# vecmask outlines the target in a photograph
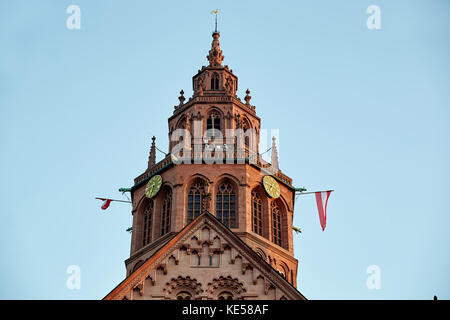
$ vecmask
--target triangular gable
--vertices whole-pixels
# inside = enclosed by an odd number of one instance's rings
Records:
[[[183,288],[190,292],[194,299],[215,299],[220,290],[230,288],[234,297],[240,299],[288,299],[292,300],[305,299],[304,296],[235,234],[207,211],[188,225],[156,252],[135,271],[123,281],[103,299],[109,300],[116,299],[175,299],[174,295]]]

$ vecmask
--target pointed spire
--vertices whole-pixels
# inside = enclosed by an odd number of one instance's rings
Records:
[[[271,164],[274,169],[279,170],[278,152],[277,150],[276,139],[275,137],[272,137],[272,146],[271,151],[272,149],[271,158]]]
[[[151,147],[150,152],[148,163],[148,168],[151,168],[154,164],[155,166],[156,160],[156,150],[155,141],[156,137],[154,135],[152,138],[152,143]]]
[[[216,31],[212,34],[213,39],[211,47],[211,49],[207,58],[208,59],[210,64],[208,65],[211,67],[217,67],[221,66],[224,57],[222,54],[222,50],[220,50],[220,45],[219,41],[220,33]]]

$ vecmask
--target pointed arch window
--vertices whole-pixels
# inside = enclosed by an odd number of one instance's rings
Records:
[[[262,236],[262,202],[260,197],[256,191],[254,190],[251,195],[252,197],[252,231]]]
[[[222,223],[231,228],[237,228],[236,205],[236,194],[234,189],[231,183],[225,182],[220,185],[217,191],[216,198],[216,216]]]
[[[287,269],[283,266],[279,266],[277,270],[280,275],[287,280],[288,274]]]
[[[279,207],[273,202],[272,203],[271,207],[272,217],[272,241],[276,244],[280,246],[282,245],[281,236],[281,215]]]
[[[147,245],[148,244],[152,241],[152,222],[153,218],[154,204],[153,200],[149,200],[146,205],[143,214],[143,246]]]
[[[247,119],[244,119],[242,127],[244,132],[244,144],[247,149],[251,148],[250,147],[250,139],[252,139],[251,135],[253,134],[252,130],[249,130],[251,127]]]
[[[214,73],[211,78],[211,90],[219,90],[219,75],[216,73]]]
[[[186,116],[183,115],[178,121],[176,127],[178,129],[185,129],[186,127],[186,118],[187,120]]]
[[[205,184],[203,180],[197,179],[194,183],[189,190],[187,202],[187,223],[189,223],[201,214],[202,210],[203,200],[205,196]]]
[[[169,140],[170,146],[170,151],[176,145],[181,142],[185,139],[186,131],[187,118],[184,114],[178,121],[176,124],[175,128],[172,129],[170,133],[170,142]],[[174,136],[174,138],[172,141],[172,136],[173,132],[177,129],[184,129],[179,131],[184,132],[184,135],[182,134],[179,135],[177,140]]]
[[[163,235],[169,232],[170,230],[170,221],[171,211],[172,193],[170,189],[168,189],[162,202],[161,226],[161,235]]]
[[[216,112],[214,111],[208,116],[207,121],[207,136],[210,137],[218,136],[221,129],[221,120],[220,115]]]

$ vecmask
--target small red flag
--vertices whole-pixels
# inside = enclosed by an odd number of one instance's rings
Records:
[[[328,199],[332,191],[333,190],[328,190],[330,191],[316,192],[315,193],[317,206],[318,208],[320,223],[323,230],[324,232],[326,225],[326,221],[327,213],[326,215],[327,205]]]
[[[102,210],[106,210],[109,206],[112,200],[113,199],[102,199],[100,200],[104,200],[104,201],[101,207]]]

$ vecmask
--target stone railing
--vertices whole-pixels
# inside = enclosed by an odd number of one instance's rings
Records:
[[[173,113],[176,114],[182,111],[190,106],[195,103],[202,102],[233,102],[240,106],[241,107],[255,114],[255,110],[253,106],[247,105],[240,100],[240,98],[234,96],[228,95],[210,95],[206,94],[201,96],[199,95],[193,97],[189,99],[187,103],[181,105],[175,106],[175,109]]]
[[[134,181],[135,185],[149,177],[160,170],[166,166],[170,165],[172,163],[171,156],[170,154],[163,159],[144,172],[144,173],[135,178]]]
[[[292,186],[292,179],[288,177],[288,176],[284,174],[278,169],[272,168],[271,164],[262,159],[262,155],[258,155],[255,165],[263,170],[267,170],[267,173],[272,175],[274,176],[286,184],[290,186]]]
[[[264,160],[260,154],[256,155],[256,162],[254,158],[256,153],[250,152],[247,148],[238,150],[234,149],[231,153],[223,149],[223,151],[210,150],[211,160],[221,158],[225,164],[232,158],[233,163],[247,163],[252,164],[269,174],[277,178],[282,182],[292,187],[292,179],[281,172],[281,170],[273,168],[270,163]],[[146,179],[165,167],[173,163],[171,156],[170,154],[134,179],[135,185]],[[202,164],[204,160],[203,157],[207,144],[203,144],[200,150],[191,149],[190,163],[197,163],[198,160],[203,159]],[[180,160],[184,159],[183,155],[180,155]]]

